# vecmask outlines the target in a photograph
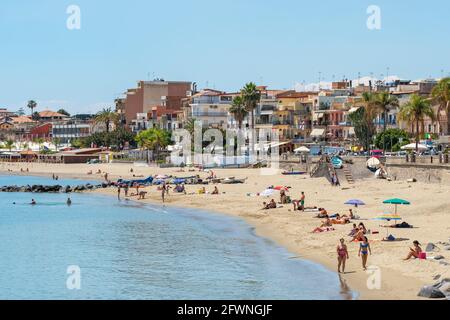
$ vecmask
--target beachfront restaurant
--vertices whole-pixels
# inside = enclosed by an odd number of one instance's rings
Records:
[[[20,162],[21,160],[21,154],[16,152],[0,152],[0,161],[7,162]]]
[[[86,148],[80,149],[72,150],[54,154],[39,154],[39,162],[50,163],[78,164],[82,163],[86,163],[91,160],[99,159],[100,155],[99,155],[102,149],[98,148]]]

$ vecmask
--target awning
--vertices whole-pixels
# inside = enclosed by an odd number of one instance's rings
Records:
[[[310,135],[310,136],[315,137],[320,137],[324,135],[325,131],[325,129],[313,129]]]
[[[317,121],[318,119],[322,119],[324,116],[325,112],[324,111],[320,111],[318,112],[314,112],[313,115],[313,121]]]
[[[352,107],[348,112],[348,113],[352,113],[357,111],[362,107]]]

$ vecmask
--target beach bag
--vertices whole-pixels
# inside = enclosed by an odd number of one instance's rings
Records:
[[[427,258],[426,252],[422,252],[420,253],[419,254],[419,259],[422,260],[426,260]]]

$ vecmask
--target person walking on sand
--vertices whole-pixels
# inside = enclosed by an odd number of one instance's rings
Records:
[[[364,236],[363,239],[362,243],[360,243],[360,246],[358,256],[362,258],[362,265],[365,272],[367,269],[367,262],[369,253],[371,256],[371,249],[370,245],[366,236]]]
[[[349,259],[349,255],[346,244],[344,242],[346,241],[342,238],[341,237],[340,242],[337,247],[338,263],[338,273],[341,273],[341,266],[342,268],[342,273],[345,273],[346,260]]]
[[[301,192],[300,205],[299,211],[300,210],[304,212],[305,210],[305,193],[303,192]]]
[[[162,202],[165,203],[165,196],[166,192],[165,187],[166,189],[165,185],[162,185],[161,192]]]

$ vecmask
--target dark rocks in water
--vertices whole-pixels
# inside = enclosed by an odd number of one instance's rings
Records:
[[[9,193],[17,192],[28,193],[60,193],[62,192],[67,193],[76,192],[80,192],[88,190],[93,190],[99,188],[106,188],[110,186],[107,184],[100,184],[95,186],[89,183],[85,185],[80,185],[73,187],[68,185],[64,187],[60,185],[40,185],[14,186],[16,185],[10,186],[4,186],[0,187],[0,192]]]

